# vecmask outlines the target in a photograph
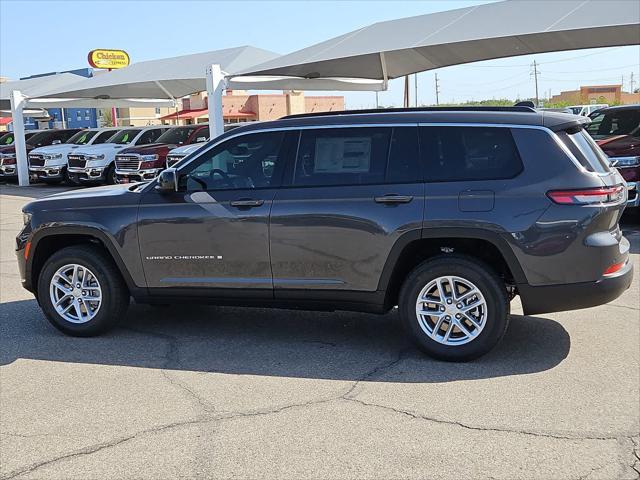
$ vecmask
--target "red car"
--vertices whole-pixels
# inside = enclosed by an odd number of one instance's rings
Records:
[[[628,201],[627,208],[636,208],[640,206],[640,105],[628,105],[624,106],[610,107],[593,112],[590,116],[592,123],[587,126],[587,131],[610,158],[614,166],[618,169],[628,185]]]
[[[115,158],[116,174],[118,183],[126,183],[140,181],[148,181],[154,179],[160,172],[166,168],[166,157],[169,151],[180,146],[208,141],[209,135],[209,124],[196,124],[192,125],[174,127],[164,132],[154,143],[126,148],[117,154]]]

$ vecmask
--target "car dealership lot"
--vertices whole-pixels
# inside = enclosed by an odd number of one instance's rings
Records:
[[[638,283],[612,304],[587,310],[529,317],[519,316],[517,302],[506,339],[488,356],[470,364],[448,364],[427,359],[407,342],[393,313],[383,316],[342,312],[323,313],[199,306],[152,307],[133,305],[118,329],[100,338],[65,338],[45,321],[32,296],[21,288],[14,253],[14,237],[22,225],[21,207],[31,198],[62,189],[42,186],[23,188],[2,185],[0,189],[0,478],[268,478],[589,478],[638,478],[640,467],[640,297]],[[640,228],[628,223],[624,228],[631,243],[636,272],[640,272]]]

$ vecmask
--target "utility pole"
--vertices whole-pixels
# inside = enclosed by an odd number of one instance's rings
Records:
[[[376,109],[379,109],[379,99],[378,95],[380,93],[377,91],[375,92],[376,104]]]
[[[535,86],[535,103],[536,107],[539,107],[539,103],[538,84],[538,76],[540,73],[538,69],[537,68],[538,64],[534,59],[532,66],[533,70],[532,70],[531,74],[534,78]]]
[[[437,73],[435,73],[435,89],[436,101],[436,105],[439,105],[439,96],[440,90],[439,85],[439,81]]]
[[[634,78],[634,74],[635,73],[631,72],[630,77],[630,93],[634,93],[634,85],[635,83]]]
[[[414,88],[415,106],[417,109],[418,105],[418,75],[416,72],[414,75]]]

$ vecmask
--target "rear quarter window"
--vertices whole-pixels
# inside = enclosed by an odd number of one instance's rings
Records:
[[[568,149],[576,160],[585,170],[595,173],[610,173],[608,157],[589,135],[582,127],[577,127],[572,129],[557,133],[560,139]]]
[[[444,126],[442,127],[420,127],[420,140],[421,154],[425,168],[425,176],[427,181],[443,182],[448,181],[469,181],[503,179],[513,178],[522,172],[523,165],[510,129],[505,127],[470,127]]]

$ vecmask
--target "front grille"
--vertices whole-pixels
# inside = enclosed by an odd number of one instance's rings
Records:
[[[169,168],[176,164],[176,163],[184,158],[184,155],[168,155],[167,158],[167,168]]]
[[[41,167],[45,165],[44,155],[40,154],[30,154],[29,157],[29,165],[32,166],[37,167]]]
[[[139,156],[135,155],[117,155],[115,161],[117,171],[118,170],[126,170],[135,171],[140,169],[140,163]]]
[[[74,155],[70,154],[67,156],[68,160],[68,165],[69,167],[80,168],[85,168],[86,166],[86,160],[84,155]]]

